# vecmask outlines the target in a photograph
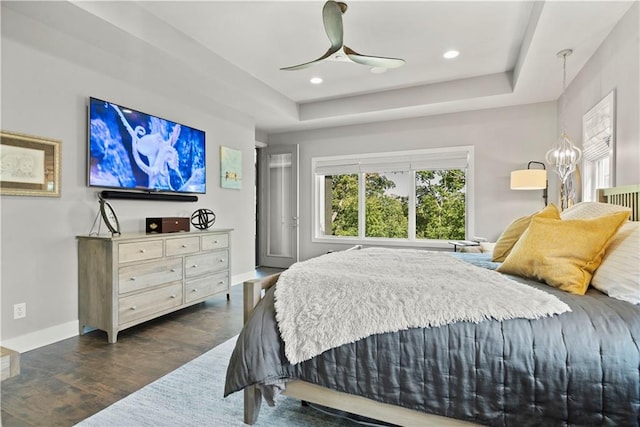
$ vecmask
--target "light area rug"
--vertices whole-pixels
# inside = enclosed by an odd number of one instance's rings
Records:
[[[77,424],[80,427],[93,427],[200,426],[246,426],[243,422],[243,395],[242,391],[223,399],[224,384],[227,366],[237,338],[234,337],[179,368]],[[278,400],[275,407],[268,407],[264,402],[256,426],[298,426],[302,427],[319,426],[353,425],[349,421],[325,415],[309,407],[302,407],[300,401],[282,396]]]

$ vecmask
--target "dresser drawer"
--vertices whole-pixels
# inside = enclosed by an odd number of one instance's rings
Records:
[[[217,293],[228,291],[229,287],[228,275],[226,272],[221,274],[206,277],[189,281],[186,285],[185,296],[185,302],[188,303],[192,301],[198,300]]]
[[[215,272],[228,269],[229,264],[228,255],[228,251],[224,250],[225,251],[218,251],[202,254],[187,257],[185,260],[185,275],[187,278]]]
[[[156,258],[161,258],[163,255],[163,240],[149,240],[145,241],[128,243],[120,243],[118,246],[118,259],[119,263],[125,263],[135,261],[149,260]]]
[[[200,242],[199,237],[184,237],[180,238],[172,238],[166,240],[166,255],[169,256],[181,255],[185,254],[198,252],[200,250],[199,246]]]
[[[179,282],[160,288],[124,297],[119,298],[119,319],[118,324],[121,325],[152,315],[155,313],[174,307],[182,305],[182,283]]]
[[[216,235],[209,235],[201,237],[202,241],[201,240],[202,249],[203,251],[219,249],[223,248],[227,248],[229,245],[229,234],[218,234]]]
[[[182,258],[171,259],[127,266],[119,268],[119,293],[122,294],[170,282],[182,280],[183,272]]]

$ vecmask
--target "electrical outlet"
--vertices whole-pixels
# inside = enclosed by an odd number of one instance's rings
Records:
[[[26,318],[26,303],[17,303],[19,304],[14,304],[14,319]]]

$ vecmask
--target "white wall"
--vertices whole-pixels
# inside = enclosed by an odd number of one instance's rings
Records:
[[[465,145],[473,145],[475,149],[475,234],[495,240],[506,226],[515,218],[529,214],[543,207],[542,191],[510,191],[510,171],[525,168],[529,160],[544,161],[544,156],[555,136],[556,130],[556,102],[443,115],[354,126],[349,126],[320,130],[269,135],[269,145],[300,144],[300,197],[300,259],[306,259],[323,253],[336,246],[311,242],[312,232],[312,186],[311,157],[361,153],[369,153]]]
[[[639,41],[640,3],[636,2],[629,10],[581,70],[568,87],[565,95],[567,107],[566,116],[567,133],[578,146],[582,146],[582,116],[610,92],[616,89],[616,149],[615,186],[640,184],[640,46]],[[571,63],[570,55],[567,59],[567,68]]]
[[[124,232],[144,232],[144,218],[154,216],[189,216],[197,208],[211,208],[217,215],[216,227],[232,228],[232,274],[236,280],[243,280],[254,272],[254,153],[255,135],[254,124],[249,118],[233,113],[221,115],[190,103],[188,96],[181,96],[170,80],[160,87],[107,76],[93,63],[91,67],[61,59],[49,49],[60,49],[65,36],[10,11],[3,10],[2,45],[2,93],[1,128],[5,130],[54,138],[62,140],[62,196],[58,198],[1,196],[1,336],[3,345],[23,351],[78,334],[77,277],[77,249],[75,235],[88,234],[98,211],[97,188],[86,187],[87,104],[89,95],[108,100],[176,121],[205,131],[207,140],[207,195],[200,195],[197,203],[115,200],[111,201]],[[243,151],[243,190],[232,190],[219,188],[219,145],[223,145]],[[26,33],[36,31],[43,43],[39,46],[31,39],[26,41],[10,28],[19,28]],[[13,320],[13,304],[27,303],[27,318]],[[154,73],[143,64],[136,64],[136,73]],[[87,64],[93,48],[76,39],[75,43],[87,49]],[[110,63],[122,69],[125,76],[128,64]]]

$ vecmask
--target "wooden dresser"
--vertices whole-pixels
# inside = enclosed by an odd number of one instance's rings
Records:
[[[155,234],[126,234],[116,237],[78,236],[78,284],[79,326],[81,336],[87,326],[107,331],[109,343],[116,343],[118,332],[135,325],[179,309],[201,302],[214,295],[226,293],[229,299],[230,280],[230,229],[213,230],[179,233]]]

